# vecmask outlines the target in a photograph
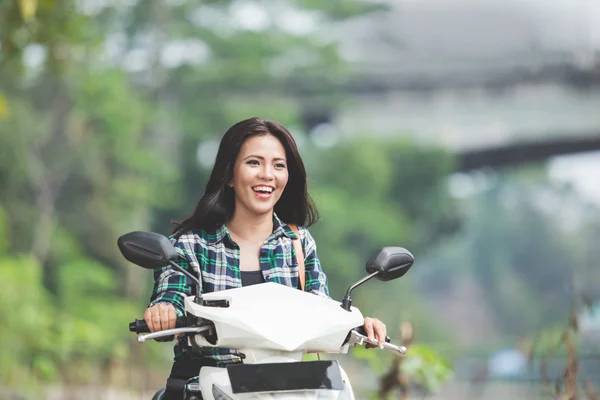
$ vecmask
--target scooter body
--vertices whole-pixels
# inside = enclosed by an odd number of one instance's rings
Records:
[[[195,303],[193,297],[186,298],[185,306],[188,313],[213,323],[217,339],[216,343],[211,343],[200,333],[193,338],[196,345],[206,347],[218,347],[235,349],[244,355],[244,366],[232,366],[228,368],[205,367],[200,370],[199,381],[204,400],[230,399],[354,399],[350,382],[343,368],[335,361],[301,361],[304,353],[346,353],[344,345],[350,331],[363,323],[364,318],[357,308],[352,307],[350,311],[344,310],[339,303],[326,297],[307,293],[275,283],[257,285],[203,295],[203,300],[216,303],[225,301],[230,305],[226,308],[205,306]],[[246,369],[237,374],[236,368]]]

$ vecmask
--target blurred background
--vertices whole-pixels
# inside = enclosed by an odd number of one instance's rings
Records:
[[[170,369],[172,343],[138,344],[126,324],[142,315],[152,288],[152,274],[124,261],[116,248],[117,236],[138,229],[170,234],[171,222],[189,215],[202,194],[221,136],[235,122],[253,116],[277,120],[294,132],[309,173],[309,187],[322,217],[312,229],[333,297],[340,300],[348,286],[363,275],[365,261],[377,247],[400,244],[416,256],[414,268],[398,282],[373,282],[354,291],[354,302],[364,313],[385,320],[392,339],[409,345],[409,356],[401,360],[381,351],[356,349],[342,358],[359,398],[499,399],[599,398],[600,382],[600,3],[592,0],[388,0],[0,0],[0,399],[148,399],[163,385]]]

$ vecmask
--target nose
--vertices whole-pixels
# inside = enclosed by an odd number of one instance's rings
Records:
[[[273,180],[274,178],[273,169],[270,165],[266,165],[266,164],[261,168],[261,172],[259,178],[266,180]]]

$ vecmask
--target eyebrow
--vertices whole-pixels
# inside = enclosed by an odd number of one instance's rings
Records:
[[[261,156],[255,155],[249,155],[245,157],[244,156],[244,160],[248,159],[249,158],[257,158],[263,160],[265,160],[265,158]],[[273,161],[285,161],[287,162],[285,158],[274,158]]]

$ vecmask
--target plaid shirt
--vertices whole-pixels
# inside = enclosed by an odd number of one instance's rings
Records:
[[[215,231],[192,230],[182,234],[174,244],[180,255],[178,265],[189,272],[201,278],[203,293],[213,292],[242,287],[239,264],[240,252],[238,245],[233,242],[224,224]],[[283,223],[274,214],[273,219],[273,231],[261,247],[259,260],[265,282],[274,282],[293,287],[299,287],[298,265],[292,239],[299,238],[288,225]],[[150,305],[166,302],[174,305],[178,315],[184,315],[184,298],[195,293],[195,285],[185,275],[168,266],[155,270],[154,274],[155,282]],[[322,269],[316,253],[316,242],[305,227],[297,227],[305,258],[305,291],[309,292],[313,291],[319,294],[329,296],[326,277]],[[241,362],[241,357],[233,350],[204,347],[200,356],[216,359],[219,364]],[[194,357],[184,338],[175,347],[175,358],[183,357]]]

